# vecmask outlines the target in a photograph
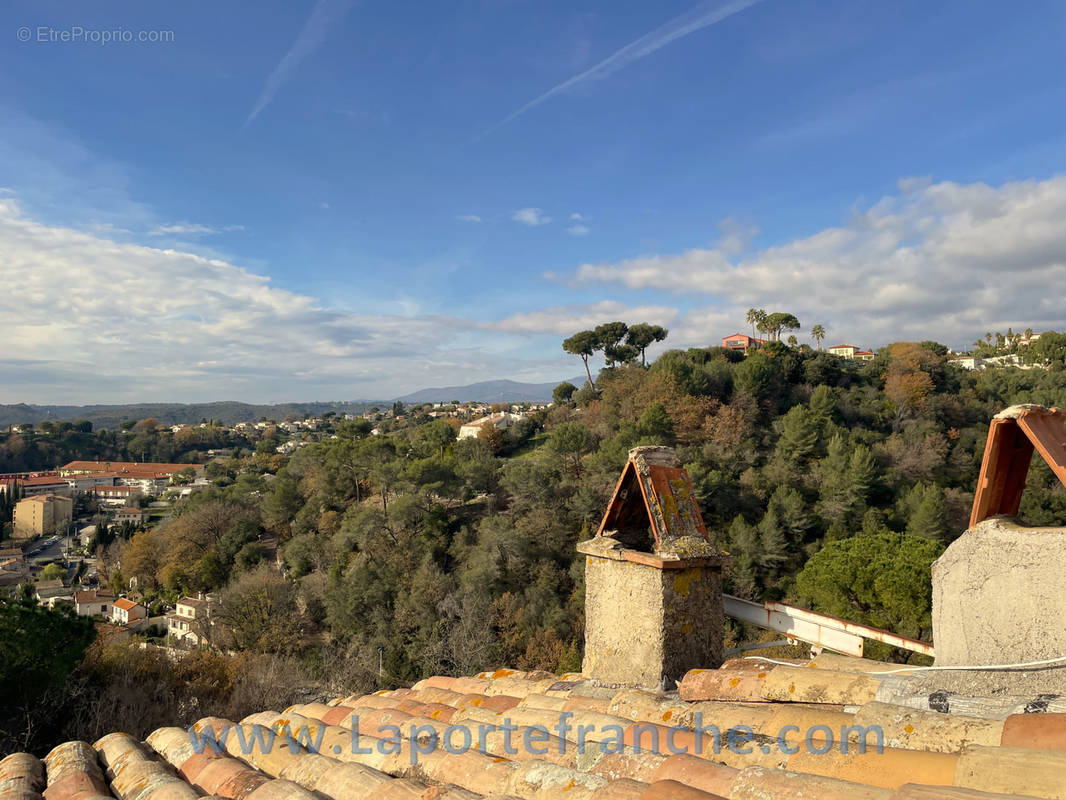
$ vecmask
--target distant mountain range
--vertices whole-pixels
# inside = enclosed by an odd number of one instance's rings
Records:
[[[492,380],[462,386],[440,387],[423,389],[404,396],[397,399],[407,404],[446,402],[456,401],[461,402],[512,403],[531,402],[542,403],[551,401],[553,389],[562,381],[546,383],[526,383],[509,380]],[[584,376],[568,380],[580,388],[586,381]]]
[[[166,425],[198,423],[201,419],[218,420],[228,426],[243,421],[253,421],[264,418],[280,421],[293,414],[316,416],[326,412],[361,414],[375,406],[384,409],[393,401],[315,402],[298,402],[278,404],[253,404],[231,401],[192,404],[168,403],[153,403],[122,405],[66,405],[0,404],[0,428],[22,423],[87,420],[97,429],[117,429],[123,421],[153,418]],[[422,389],[397,399],[408,405],[451,401],[496,403],[549,402],[557,382],[545,383],[526,383],[509,380],[494,380],[459,386]],[[577,386],[584,385],[585,377],[569,379]]]
[[[219,420],[226,426],[242,421],[254,421],[263,417],[279,421],[291,414],[309,414],[313,416],[328,412],[361,414],[374,404],[367,402],[300,402],[268,405],[264,404],[251,404],[233,401],[216,402],[195,404],[164,403],[156,404],[66,406],[54,405],[0,404],[0,427],[21,423],[39,423],[47,420],[60,421],[88,420],[98,429],[116,429],[123,421],[155,418],[162,424],[195,424],[202,419]]]

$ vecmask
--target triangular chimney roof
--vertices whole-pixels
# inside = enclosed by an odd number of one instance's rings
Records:
[[[629,451],[629,457],[596,536],[611,536],[630,548],[647,552],[674,553],[678,539],[686,537],[696,537],[710,541],[697,504],[689,477],[681,466],[673,449],[668,447],[638,447]]]
[[[1059,409],[1027,404],[1011,406],[998,414],[991,421],[980,471],[970,522],[971,527],[985,519],[997,515],[1017,516],[1033,452],[1039,452],[1056,476],[1066,485],[1066,413]]]

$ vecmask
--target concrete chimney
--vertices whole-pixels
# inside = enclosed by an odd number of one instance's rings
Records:
[[[1033,404],[1009,407],[992,418],[978,480],[969,529],[953,542],[932,566],[932,618],[937,666],[952,666],[1031,662],[1066,657],[1066,594],[1062,577],[1066,568],[1066,527],[1025,527],[1016,520],[1033,455],[1039,454],[1059,479],[1066,485],[1066,412]]]
[[[652,689],[671,688],[689,669],[720,667],[723,652],[724,618],[721,582],[722,570],[730,558],[712,546],[694,498],[691,483],[671,447],[639,447],[632,450],[596,536],[577,545],[578,551],[586,555],[586,623],[583,674],[600,682]]]

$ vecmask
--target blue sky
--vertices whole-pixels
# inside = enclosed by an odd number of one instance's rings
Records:
[[[384,398],[422,387],[504,377],[548,381],[576,375],[581,366],[558,348],[563,335],[608,319],[661,322],[672,329],[667,346],[705,346],[742,327],[749,306],[794,311],[805,324],[824,323],[832,338],[875,347],[901,338],[937,338],[960,348],[990,329],[1061,327],[1063,313],[1048,288],[1065,276],[1066,83],[1062,81],[1066,6],[1059,2],[605,2],[371,2],[153,3],[36,1],[0,10],[0,235],[0,324],[7,331],[0,402],[66,402]],[[79,29],[135,38],[130,42],[49,41]],[[164,42],[136,42],[142,31],[163,32]]]

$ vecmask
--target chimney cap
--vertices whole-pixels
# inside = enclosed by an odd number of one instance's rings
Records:
[[[669,559],[718,556],[717,550],[711,543],[696,502],[690,479],[673,449],[668,447],[638,447],[632,449],[609,505],[597,532],[597,537],[613,537],[626,549],[653,554]]]
[[[667,467],[680,467],[680,461],[673,447],[659,446],[639,446],[628,450],[628,461],[642,460],[650,464]]]

